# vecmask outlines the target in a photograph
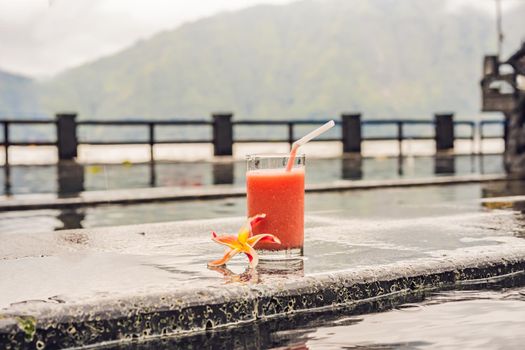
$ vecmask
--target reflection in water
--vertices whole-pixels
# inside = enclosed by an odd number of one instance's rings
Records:
[[[151,222],[190,219],[199,219],[241,215],[245,215],[245,203],[242,197],[202,202],[198,201],[165,203],[154,203],[120,206],[103,206],[90,208],[46,211],[25,214],[23,218],[9,218],[11,233],[28,226],[28,217],[40,219],[39,228],[50,227],[50,229],[68,229],[84,227],[94,227]],[[51,192],[61,192],[60,196],[70,196],[86,188],[91,190],[138,187],[148,185],[131,183],[137,179],[147,178],[147,165],[84,166],[73,162],[64,162],[58,166],[10,166],[13,193],[42,191]],[[308,183],[328,181],[341,177],[343,165],[347,164],[346,171],[348,176],[358,175],[359,171],[350,164],[363,164],[363,178],[386,178],[395,172],[395,159],[361,159],[349,159],[313,160],[308,175]],[[446,198],[478,199],[482,188],[482,197],[525,195],[525,182],[515,181],[493,182],[472,186],[448,186],[418,189],[416,193],[424,193],[432,198],[427,200],[441,202]],[[334,210],[345,211],[354,215],[368,215],[370,207],[377,207],[378,198],[389,195],[390,200],[395,201],[398,195],[382,189],[380,197],[372,191],[360,200],[346,200],[347,196],[342,194],[318,195],[310,194],[307,206],[309,210]],[[158,185],[182,185],[177,182],[184,180],[185,186],[198,186],[191,182],[185,180],[184,174],[204,184],[212,183],[212,163],[188,164],[157,163]],[[407,168],[407,176],[427,176],[432,171],[434,158],[423,157],[413,159],[415,169],[423,169],[427,172],[410,173],[411,169]],[[455,166],[456,173],[464,174],[469,164],[467,157],[456,157]],[[486,156],[487,165],[492,164],[491,173],[498,173],[498,167],[501,163],[501,156]],[[234,177],[238,184],[243,179],[244,164],[234,163],[238,170]],[[402,209],[380,202],[384,215]],[[217,165],[217,169],[231,168],[231,162],[229,167],[224,164]],[[352,198],[361,197],[361,192],[353,192]],[[4,169],[0,173],[0,177],[4,180]],[[0,220],[7,221],[5,213]],[[198,174],[208,174],[199,179]],[[411,200],[418,200],[419,196],[414,196]],[[404,193],[409,194],[408,189],[403,189]],[[354,170],[354,175],[347,173]],[[168,183],[168,178],[175,182]],[[411,215],[404,211],[403,215]]]
[[[217,162],[212,164],[213,180],[213,185],[228,184],[234,184],[234,162],[227,162],[223,163],[221,162]]]
[[[455,156],[452,154],[444,154],[438,153],[434,158],[434,173],[437,175],[442,175],[444,174],[451,175],[455,174]]]
[[[75,229],[84,228],[82,223],[85,218],[85,212],[81,209],[61,209],[58,215],[57,214],[57,219],[62,223],[62,227],[55,228],[55,230],[70,229]]]
[[[58,193],[62,196],[70,196],[81,191],[172,186],[191,187],[234,184],[240,186],[244,185],[244,162],[171,162],[131,164],[84,165],[69,161],[54,165],[15,166],[5,167],[0,174],[3,186],[0,190],[3,194],[42,193]],[[426,177],[434,173],[471,174],[475,173],[492,174],[503,174],[503,163],[501,155],[455,155],[455,161],[448,157],[414,157],[378,158],[345,157],[324,159],[311,158],[308,162],[307,183],[327,183],[338,180],[382,179]],[[482,165],[483,169],[478,168]]]
[[[482,189],[482,198],[499,197],[515,196],[520,195],[525,195],[525,181],[509,181],[490,182],[483,184]]]
[[[10,165],[9,164],[5,164],[4,167],[4,194],[8,196],[12,195],[11,177]]]
[[[153,160],[149,162],[149,175],[150,173],[149,185],[152,187],[156,187],[156,170],[155,163]]]
[[[304,263],[303,259],[292,259],[288,260],[260,260],[259,263],[255,269],[247,267],[245,271],[239,274],[237,274],[230,270],[226,265],[218,266],[208,266],[209,269],[217,272],[224,276],[225,283],[234,283],[238,282],[247,283],[252,283],[257,284],[274,277],[285,278],[304,277]]]
[[[470,171],[471,173],[475,173],[476,171],[476,158],[474,153],[472,153],[469,155],[470,163]],[[484,170],[481,168],[479,171],[480,174],[484,174]],[[482,158],[484,157],[479,157]]]
[[[63,161],[58,162],[57,168],[58,190],[58,194],[59,198],[72,197],[78,196],[80,192],[84,191],[84,165],[78,163],[74,161]]]
[[[224,265],[220,266],[208,266],[208,269],[215,271],[223,275],[225,283],[235,283],[239,282],[244,283],[259,283],[259,276],[258,271],[252,268],[247,267],[245,271],[239,274],[237,274],[232,271]]]
[[[80,164],[75,161],[62,160],[57,164],[58,194],[58,198],[77,197],[84,189],[84,165]],[[84,210],[80,209],[65,209],[61,209],[56,218],[62,223],[62,227],[56,228],[56,230],[61,229],[73,229],[82,228],[82,222],[85,218]]]
[[[486,159],[485,161],[486,156],[479,156],[479,171],[481,174],[485,174],[487,170],[486,167]],[[502,158],[501,163],[502,172],[508,172],[508,169],[505,168],[505,164]],[[471,155],[472,163],[472,167],[476,166],[475,165],[475,159],[474,155]]]
[[[349,157],[342,157],[341,160],[342,175],[342,179],[347,180],[357,180],[362,179],[363,175],[362,168],[362,156],[351,156]]]

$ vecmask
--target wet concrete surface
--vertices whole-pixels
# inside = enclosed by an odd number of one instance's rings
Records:
[[[57,296],[62,300],[74,302],[80,298],[98,300],[105,294],[112,296],[156,291],[174,288],[215,286],[227,280],[218,273],[206,268],[206,262],[215,259],[223,253],[223,249],[211,241],[209,231],[213,229],[223,232],[234,232],[242,223],[242,218],[232,218],[185,222],[117,227],[88,230],[68,230],[45,234],[25,234],[1,235],[3,244],[0,249],[2,284],[0,307],[28,300],[44,300]],[[309,216],[307,222],[304,267],[286,277],[290,278],[362,267],[378,266],[409,259],[446,256],[456,250],[483,247],[492,248],[509,245],[520,246],[525,241],[508,233],[520,232],[521,224],[510,211],[489,215],[479,213],[421,218],[372,220],[343,220],[328,216]],[[237,256],[230,267],[234,272],[241,273],[247,264],[245,256]]]
[[[241,216],[211,219],[51,232],[0,233],[0,344],[21,348],[78,346],[110,341],[120,342],[173,335],[180,336],[242,323],[355,305],[368,300],[391,300],[431,289],[455,286],[459,283],[522,273],[525,269],[525,244],[522,212],[514,207],[502,209],[490,207],[480,199],[479,184],[431,191],[419,189],[393,189],[329,195],[316,194],[317,202],[328,201],[306,216],[305,260],[285,265],[262,263],[256,271],[245,271],[246,257],[238,256],[224,269],[209,270],[205,263],[222,255],[223,249],[210,240],[210,231],[235,232],[244,220]],[[502,196],[513,192],[508,186],[490,187],[490,194]]]

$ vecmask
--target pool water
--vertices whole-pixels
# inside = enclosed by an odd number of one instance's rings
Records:
[[[225,198],[218,200],[138,204],[122,206],[118,205],[51,210],[47,209],[0,213],[0,230],[5,232],[46,231],[168,221],[200,219],[245,215],[245,198]],[[306,199],[306,213],[333,211],[356,217],[376,214],[380,216],[390,212],[395,213],[406,204],[411,208],[398,215],[409,215],[425,209],[420,204],[443,202],[473,200],[489,196],[525,193],[518,181],[503,185],[491,184],[482,185],[478,184],[459,186],[433,186],[415,189],[381,189],[369,191],[354,191],[347,193],[307,194]],[[41,193],[58,191],[65,195],[84,190],[148,187],[147,178],[148,164],[91,166],[68,165],[65,170],[55,166],[11,167],[11,188],[12,193]],[[243,162],[231,163],[161,163],[154,165],[158,172],[158,181],[154,186],[211,186],[215,183],[244,186],[245,166]],[[442,160],[432,157],[403,158],[403,174],[399,175],[398,158],[370,159],[361,159],[357,170],[362,179],[377,179],[407,177],[424,177],[448,174],[440,169],[436,172],[436,165]],[[343,178],[357,178],[349,164],[355,164],[355,159],[334,158],[309,160],[306,183],[328,182]],[[460,156],[447,158],[453,165],[451,173],[461,174],[480,173],[502,173],[502,158],[498,155]],[[222,181],[217,181],[217,176],[221,177]]]
[[[349,308],[294,316],[285,319],[261,321],[257,323],[183,338],[168,338],[130,345],[111,346],[107,349],[260,349],[301,350],[338,350],[361,349],[375,350],[394,349],[485,349],[522,349],[525,341],[525,278],[522,274],[502,281],[461,287],[456,290],[430,292],[393,301],[371,302]]]
[[[342,192],[314,193],[307,194],[305,198],[306,215],[322,214],[337,217],[353,218],[361,220],[394,218],[414,218],[428,215],[432,216],[478,212],[486,210],[480,203],[480,198],[525,194],[525,182],[512,181],[494,183],[441,186],[430,186],[407,188],[391,188]],[[205,219],[244,216],[246,212],[245,197],[202,201],[198,200],[127,205],[111,205],[66,209],[49,209],[6,212],[0,213],[0,232],[8,233],[43,232],[65,229],[87,228],[146,223]],[[518,211],[522,211],[523,203],[518,202],[514,205]]]
[[[290,341],[297,344],[304,343],[305,349],[505,349],[522,349],[525,338],[523,330],[525,323],[525,288],[499,291],[460,291],[435,293],[419,304],[404,304],[388,312],[372,314],[359,317],[344,317],[314,329],[306,329],[304,334]]]
[[[0,194],[53,193],[69,195],[84,191],[130,188],[165,187],[165,186],[200,187],[218,185],[227,185],[244,186],[246,166],[244,162],[171,162],[173,163],[137,164],[132,163],[107,165],[95,164],[85,165],[74,163],[65,163],[57,165],[45,165],[1,167],[0,176]],[[383,158],[349,158],[307,159],[307,183],[320,183],[342,180],[416,178],[458,174],[504,174],[502,155],[459,155],[458,156]]]

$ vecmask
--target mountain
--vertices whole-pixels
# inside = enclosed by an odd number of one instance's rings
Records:
[[[34,117],[39,108],[37,104],[37,93],[35,83],[30,79],[26,77],[10,73],[0,70],[0,119],[5,118],[15,118]]]
[[[322,1],[306,0],[282,6],[259,6],[236,12],[224,13],[181,26],[177,29],[161,33],[119,53],[67,71],[40,85],[40,101],[46,113],[53,113],[60,110],[77,110],[82,118],[104,119],[137,117],[152,118],[166,118],[207,116],[213,111],[234,111],[238,119],[257,118],[324,118],[337,115],[343,111],[362,111],[367,118],[382,117],[428,117],[435,111],[453,111],[465,115],[477,115],[480,109],[479,86],[482,56],[495,50],[494,19],[488,14],[469,8],[451,12],[442,0],[334,0]],[[505,14],[507,48],[516,49],[525,31],[525,5]]]

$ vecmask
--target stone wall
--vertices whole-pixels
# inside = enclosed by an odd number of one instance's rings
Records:
[[[517,108],[513,111],[509,113],[505,113],[506,125],[506,132],[507,136],[505,142],[505,152],[504,157],[505,167],[508,173],[519,175],[525,175],[525,95],[521,94],[518,98]]]
[[[508,173],[515,175],[525,175],[525,59],[525,41],[522,46],[511,56],[505,61],[500,61],[499,56],[488,55],[484,57],[483,68],[483,77],[481,81],[482,99],[482,111],[489,112],[502,112],[505,116],[505,152],[504,157],[505,167]]]

